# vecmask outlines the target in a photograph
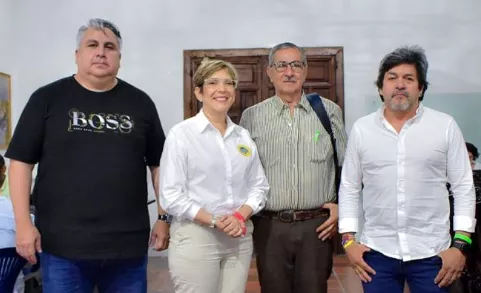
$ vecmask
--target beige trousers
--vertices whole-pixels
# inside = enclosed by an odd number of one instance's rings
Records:
[[[174,221],[170,229],[171,238],[168,253],[169,269],[176,293],[244,293],[253,251],[252,233],[254,228],[250,220],[247,224],[247,233],[245,237],[233,238],[218,230],[198,225],[190,221]]]

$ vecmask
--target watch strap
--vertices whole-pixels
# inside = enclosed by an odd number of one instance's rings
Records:
[[[469,253],[471,246],[467,242],[457,239],[452,242],[452,246],[450,246],[460,250],[465,256]]]
[[[158,215],[158,220],[160,220],[166,222],[168,224],[170,224],[172,221],[172,217],[173,219],[172,215],[168,214],[164,214],[162,215]]]

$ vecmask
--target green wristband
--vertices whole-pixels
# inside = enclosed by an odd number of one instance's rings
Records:
[[[454,239],[459,239],[469,244],[470,246],[472,243],[472,239],[469,238],[469,237],[462,234],[460,234],[456,233],[454,237]]]

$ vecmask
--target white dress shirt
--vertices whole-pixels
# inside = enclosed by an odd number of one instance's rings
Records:
[[[364,221],[360,242],[386,256],[406,261],[431,257],[450,247],[449,215],[450,209],[446,183],[450,182],[454,200],[454,230],[474,232],[476,222],[475,217],[475,197],[472,173],[466,147],[461,131],[452,117],[446,114],[424,107],[420,104],[415,117],[407,121],[399,133],[384,119],[384,108],[355,122],[350,135],[343,168],[339,199],[339,233],[358,232],[359,197],[361,198]]]
[[[164,210],[178,219],[186,219],[193,220],[201,208],[215,215],[232,214],[244,204],[250,206],[255,214],[264,207],[269,186],[257,152],[256,147],[247,130],[235,124],[227,117],[227,129],[223,137],[217,129],[213,127],[202,110],[197,115],[174,126],[168,134],[161,159],[160,174],[160,204]]]

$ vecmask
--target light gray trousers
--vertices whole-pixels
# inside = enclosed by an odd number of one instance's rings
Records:
[[[251,221],[246,222],[247,232],[245,237],[233,238],[218,230],[196,224],[190,221],[174,221],[170,229],[171,238],[168,253],[169,269],[176,293],[244,293],[249,271],[253,250],[253,242],[252,238],[253,226]]]

